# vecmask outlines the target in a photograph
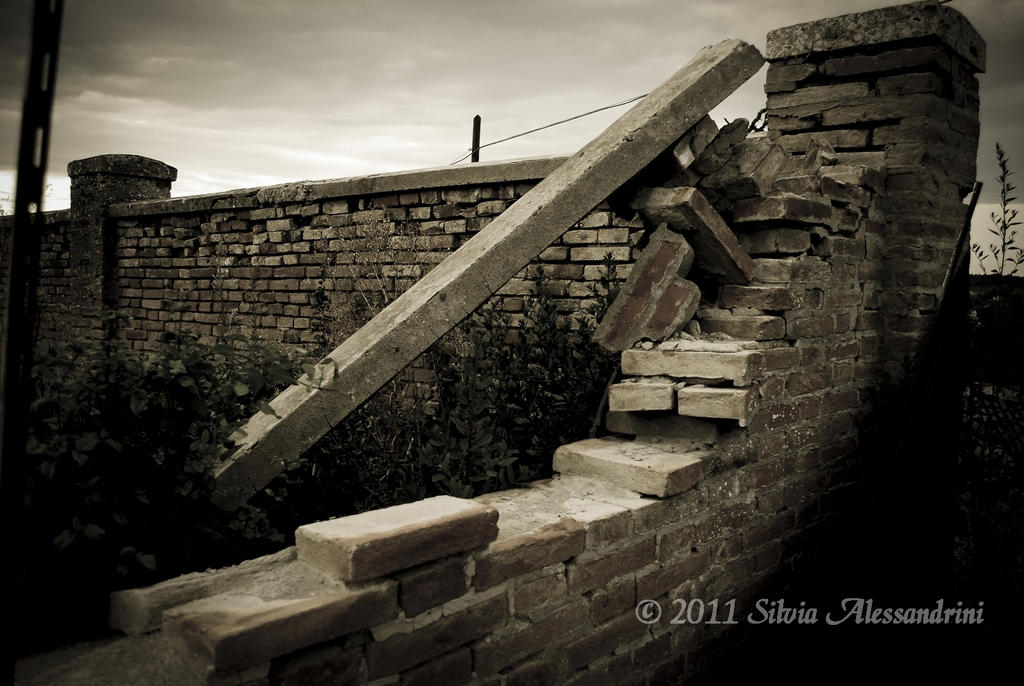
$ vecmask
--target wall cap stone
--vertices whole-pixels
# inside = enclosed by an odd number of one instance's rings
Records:
[[[219,210],[256,208],[284,203],[308,203],[323,199],[429,189],[498,183],[509,183],[542,179],[564,162],[567,157],[551,156],[421,169],[316,181],[307,181],[226,191],[215,193],[152,201],[114,204],[110,209],[112,217],[125,217]]]
[[[131,154],[106,154],[69,162],[67,169],[68,176],[72,178],[92,174],[102,174],[143,178],[175,182],[177,175],[177,169],[155,159]]]
[[[914,39],[935,37],[943,41],[980,72],[984,72],[986,60],[986,42],[961,13],[934,0],[925,1],[898,5],[864,12],[848,14],[794,25],[770,31],[767,36],[766,59],[772,61],[814,53],[820,53]]]
[[[372,579],[426,562],[486,545],[496,538],[498,511],[473,501],[446,496],[437,496],[427,499],[302,526],[296,530],[296,543],[299,559],[347,581]]]
[[[44,225],[50,226],[69,222],[71,218],[71,214],[69,209],[61,209],[63,210],[47,211],[42,213],[42,221]],[[13,229],[15,222],[15,218],[13,214],[0,216],[0,229]]]

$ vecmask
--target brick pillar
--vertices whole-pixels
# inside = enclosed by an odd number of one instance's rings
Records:
[[[97,335],[101,333],[100,322],[105,303],[109,302],[113,291],[112,258],[117,237],[105,229],[109,206],[116,203],[170,198],[171,182],[176,179],[177,170],[157,160],[134,155],[111,154],[73,161],[67,166],[71,184],[71,220],[68,230],[67,241],[70,294],[67,317],[58,329],[51,323],[47,327],[45,318],[61,317],[60,313],[41,313],[44,320],[43,330],[68,330],[71,335]]]
[[[766,83],[769,136],[795,155],[806,152],[816,140],[830,144],[839,154],[840,163],[877,166],[886,169],[887,178],[877,233],[869,238],[868,257],[883,258],[880,273],[863,275],[865,306],[871,310],[861,328],[878,330],[882,347],[884,380],[902,379],[902,361],[914,353],[934,314],[937,294],[966,213],[962,202],[975,182],[979,105],[977,73],[985,69],[985,42],[961,13],[932,1],[900,5],[782,28],[768,33],[766,54],[769,64]]]

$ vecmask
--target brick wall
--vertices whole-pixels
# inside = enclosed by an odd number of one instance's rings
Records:
[[[805,152],[814,140],[832,144],[843,162],[868,163],[886,170],[885,195],[881,205],[887,220],[880,233],[869,241],[868,249],[882,258],[870,274],[867,298],[874,306],[884,359],[884,378],[898,382],[903,376],[903,361],[914,353],[934,314],[936,301],[954,244],[964,223],[964,200],[975,182],[979,98],[977,73],[984,70],[985,43],[962,15],[931,1],[903,5],[781,29],[769,33],[767,82],[769,136],[793,153]],[[859,40],[863,35],[872,35],[870,43]]]
[[[113,247],[107,273],[108,307],[127,318],[119,332],[138,349],[152,349],[163,332],[189,329],[207,337],[229,319],[265,339],[310,349],[328,335],[335,344],[435,266],[531,188],[558,161],[540,160],[527,162],[486,164],[465,168],[253,189],[213,196],[114,204],[101,227]],[[644,228],[639,220],[613,212],[602,202],[500,290],[491,303],[517,319],[525,295],[536,293],[540,282],[566,315],[592,303],[603,277],[606,257],[614,264],[610,278],[625,278]],[[45,334],[52,339],[68,337],[62,314],[74,280],[75,251],[71,248],[67,218],[51,219],[43,253],[40,298]]]

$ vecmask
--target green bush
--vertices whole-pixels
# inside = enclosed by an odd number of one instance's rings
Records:
[[[192,334],[171,335],[155,353],[147,355],[128,349],[118,340],[94,341],[39,352],[31,372],[35,391],[28,418],[26,506],[30,531],[25,537],[33,546],[24,572],[29,585],[47,585],[49,594],[70,603],[101,606],[112,588],[139,585],[187,571],[236,561],[241,554],[263,551],[284,539],[268,528],[260,513],[248,507],[227,518],[210,503],[213,462],[230,447],[229,435],[240,422],[259,409],[265,398],[294,377],[291,361],[275,349],[237,334],[224,335],[213,344],[203,344]]]

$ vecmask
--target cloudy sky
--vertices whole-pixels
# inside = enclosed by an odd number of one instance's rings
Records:
[[[839,5],[780,0],[720,0],[698,3],[669,0],[229,0],[67,0],[49,162],[51,191],[45,209],[67,207],[69,194],[65,172],[68,161],[104,153],[136,153],[161,160],[179,169],[174,196],[307,179],[323,179],[450,164],[467,152],[473,115],[482,115],[484,143],[650,91],[690,59],[701,46],[739,37],[763,50],[767,30],[843,11],[857,11],[894,4],[885,0],[847,0]],[[982,129],[979,177],[987,183],[983,203],[996,201],[994,143],[1000,140],[1016,169],[1024,169],[1024,79],[1019,68],[1024,61],[1024,0],[956,0],[950,5],[966,15],[988,41],[988,71],[982,77]],[[0,201],[12,194],[30,29],[30,0],[6,0],[0,44]],[[626,110],[618,108],[481,151],[483,160],[574,152]],[[753,116],[763,103],[763,71],[713,113],[717,119]]]

